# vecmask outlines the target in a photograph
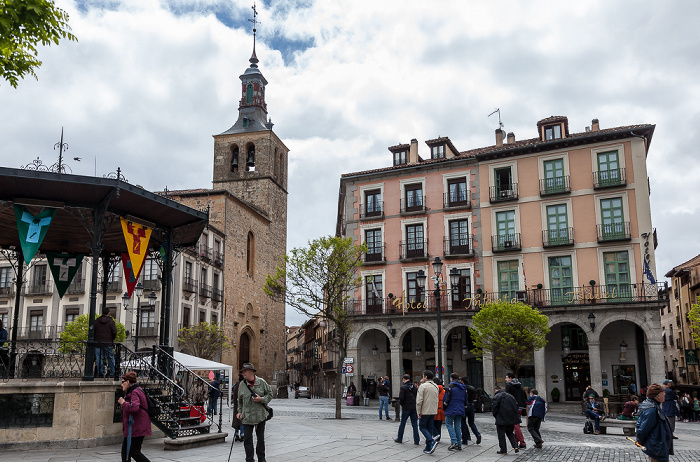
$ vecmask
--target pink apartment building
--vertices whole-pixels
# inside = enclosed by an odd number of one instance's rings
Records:
[[[549,345],[534,354],[532,361],[518,372],[522,382],[547,393],[557,387],[565,400],[578,400],[588,383],[601,392],[625,393],[664,377],[659,312],[666,303],[665,294],[655,282],[655,233],[651,223],[646,158],[655,126],[645,125],[600,129],[597,119],[581,133],[569,133],[567,117],[551,117],[537,122],[537,137],[520,141],[498,129],[494,146],[459,152],[448,138],[429,140],[424,157],[418,154],[418,142],[390,147],[392,167],[341,176],[337,233],[368,244],[362,276],[364,283],[348,303],[356,322],[348,356],[355,358],[355,375],[392,375],[396,392],[401,373],[418,376],[423,369],[436,368],[439,343],[445,372],[468,374],[472,383],[489,391],[502,380],[506,371],[487,356],[479,360],[472,355],[468,327],[480,304],[497,298],[522,301],[537,307],[550,318]],[[438,256],[444,264],[439,278],[434,278],[433,261]],[[420,289],[420,271],[433,278]],[[438,302],[441,324],[438,340]],[[433,293],[437,282],[439,297]]]

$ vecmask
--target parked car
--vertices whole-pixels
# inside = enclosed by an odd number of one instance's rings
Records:
[[[480,413],[486,412],[490,412],[492,403],[491,396],[487,393],[481,388],[476,388],[476,398],[474,402],[475,412]]]
[[[311,398],[311,393],[309,388],[307,387],[300,386],[295,391],[295,399],[302,398],[312,399]]]

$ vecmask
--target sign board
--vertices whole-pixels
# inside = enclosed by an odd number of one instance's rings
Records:
[[[439,366],[436,366],[435,369],[436,374],[438,375],[442,375],[444,371],[444,367],[442,367],[442,370],[439,370]]]
[[[608,386],[608,380],[602,380],[602,386]]]
[[[347,373],[346,376],[351,377],[355,375],[352,373]]]
[[[354,358],[350,357],[346,357],[344,360],[344,363],[347,364],[353,364],[354,362]]]
[[[685,352],[686,366],[691,365],[695,365],[696,367],[699,363],[698,359],[697,350],[695,349],[686,349]]]
[[[354,368],[353,365],[349,364],[347,364],[344,368],[346,372],[352,374],[354,372]]]

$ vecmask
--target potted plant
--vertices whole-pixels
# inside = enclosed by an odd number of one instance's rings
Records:
[[[553,402],[559,402],[560,396],[560,390],[556,387],[552,389],[551,394],[551,395]]]

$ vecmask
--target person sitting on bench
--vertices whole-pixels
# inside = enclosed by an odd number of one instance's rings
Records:
[[[619,420],[636,420],[636,414],[638,409],[639,399],[635,394],[631,400],[626,402],[620,416],[619,415]]]
[[[604,412],[600,403],[596,402],[596,398],[593,396],[588,396],[589,400],[586,406],[586,414],[588,418],[594,420],[595,432],[597,436],[600,432],[600,421],[605,420]]]

